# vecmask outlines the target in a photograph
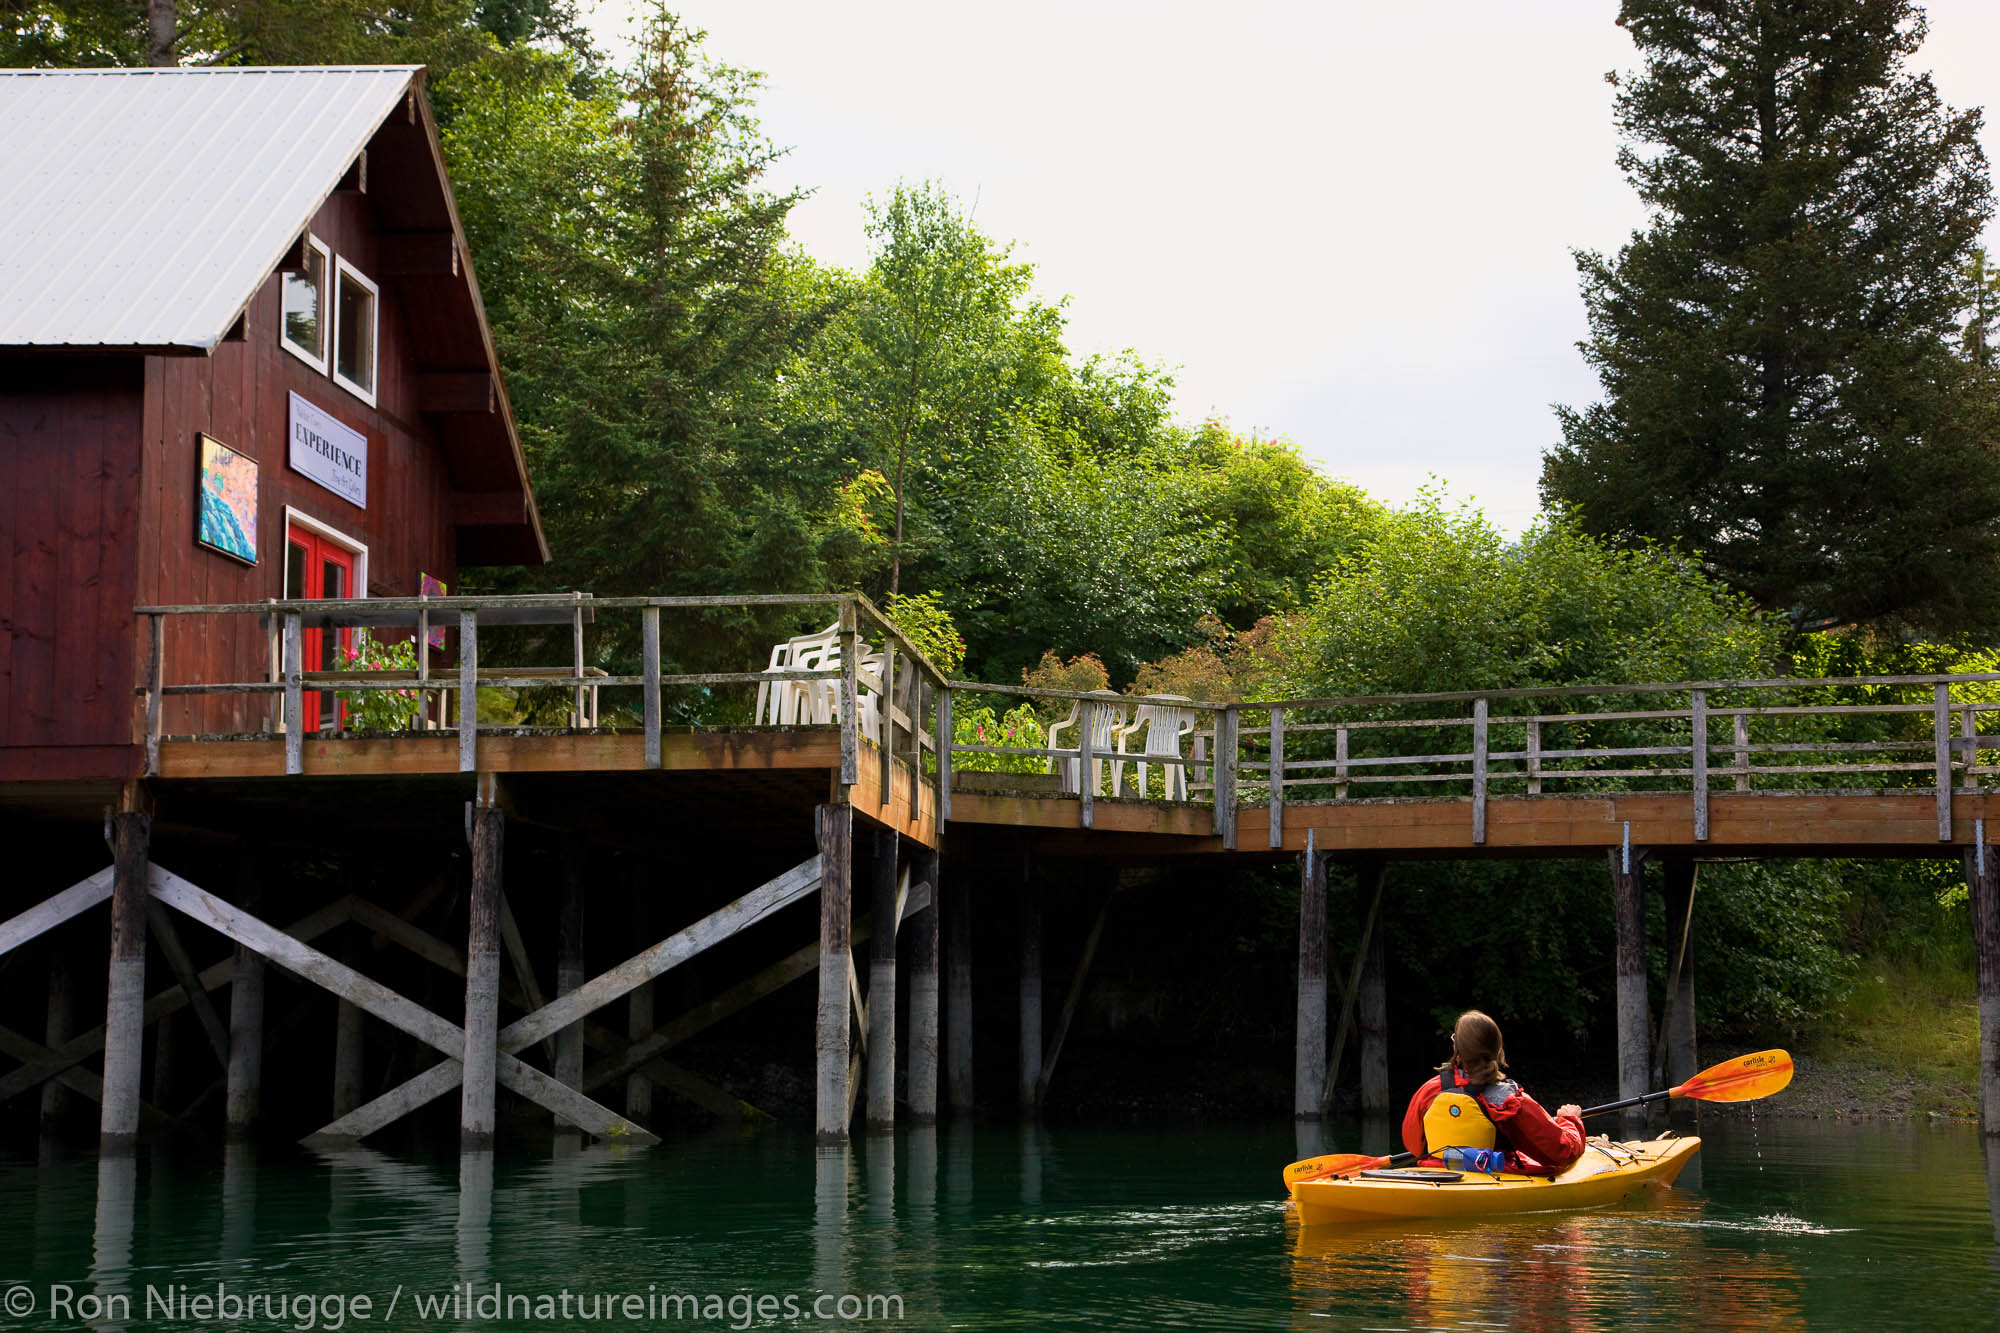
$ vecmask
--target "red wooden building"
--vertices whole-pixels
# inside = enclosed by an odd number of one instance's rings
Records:
[[[548,554],[418,67],[353,68],[0,71],[0,667],[0,781],[132,779],[143,764],[133,690],[145,665],[134,606],[311,597],[407,596],[456,586],[461,565],[540,563]],[[168,645],[167,675],[185,681],[255,679],[267,669],[270,642],[219,623],[214,633],[176,636]],[[257,731],[270,713],[265,696],[184,696],[167,701],[167,730]],[[322,665],[331,642],[308,643],[308,668]]]

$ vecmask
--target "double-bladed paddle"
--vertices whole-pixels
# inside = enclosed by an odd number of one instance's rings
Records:
[[[1740,1056],[1710,1067],[1677,1086],[1583,1110],[1581,1115],[1589,1117],[1672,1098],[1719,1102],[1739,1102],[1759,1099],[1783,1090],[1793,1078],[1793,1061],[1785,1050],[1768,1050]],[[1350,1175],[1414,1158],[1414,1154],[1406,1152],[1382,1157],[1354,1154],[1325,1155],[1292,1163],[1283,1170],[1286,1187],[1317,1179]]]

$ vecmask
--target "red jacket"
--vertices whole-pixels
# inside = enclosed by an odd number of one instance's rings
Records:
[[[1531,1174],[1561,1172],[1583,1153],[1585,1137],[1581,1120],[1573,1117],[1555,1118],[1513,1081],[1504,1080],[1482,1089],[1477,1096],[1495,1125],[1502,1144],[1513,1151],[1518,1169]],[[1426,1155],[1422,1119],[1440,1090],[1440,1077],[1434,1077],[1416,1090],[1403,1120],[1402,1137],[1406,1148],[1421,1159]]]

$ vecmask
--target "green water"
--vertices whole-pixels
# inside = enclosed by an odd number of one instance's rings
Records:
[[[1349,1232],[1298,1227],[1277,1195],[1278,1170],[1299,1148],[1292,1129],[943,1129],[826,1150],[785,1134],[687,1141],[652,1151],[430,1160],[377,1154],[182,1150],[119,1164],[0,1156],[0,1327],[207,1328],[841,1327],[868,1322],[917,1328],[1226,1329],[2000,1328],[2000,1265],[1979,1138],[1970,1128],[1768,1120],[1708,1123],[1699,1167],[1679,1187],[1596,1212],[1529,1216],[1488,1224]],[[253,1309],[222,1318],[189,1303],[163,1314],[159,1298],[215,1293],[218,1285]],[[490,1308],[499,1285],[498,1318],[433,1304],[467,1281]],[[1377,1148],[1383,1128],[1334,1130],[1328,1149]],[[902,1320],[889,1305],[856,1305],[869,1295],[902,1298]]]

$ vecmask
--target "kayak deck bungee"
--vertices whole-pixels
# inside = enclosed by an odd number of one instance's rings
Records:
[[[1478,1216],[1593,1207],[1616,1202],[1648,1183],[1671,1185],[1701,1146],[1699,1137],[1673,1137],[1618,1143],[1601,1137],[1590,1140],[1581,1159],[1554,1178],[1469,1171],[1447,1171],[1430,1174],[1385,1171],[1299,1182],[1289,1188],[1303,1225]]]

